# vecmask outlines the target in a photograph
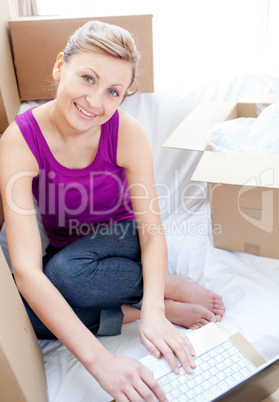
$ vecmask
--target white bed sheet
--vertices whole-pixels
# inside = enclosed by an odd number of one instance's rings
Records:
[[[165,228],[169,252],[168,272],[182,274],[218,293],[223,297],[226,308],[225,314],[219,326],[226,335],[231,335],[236,332],[241,332],[266,360],[279,353],[279,321],[278,317],[279,305],[279,260],[217,249],[213,248],[210,230],[210,214],[205,185],[193,185],[190,181],[191,176],[200,157],[201,153],[161,148],[162,143],[194,107],[202,100],[227,100],[238,101],[244,96],[256,93],[279,92],[279,77],[248,75],[234,76],[215,82],[204,83],[200,88],[182,89],[177,93],[165,93],[159,90],[153,94],[138,94],[124,102],[122,108],[136,117],[143,126],[150,141],[154,156],[155,174]],[[49,402],[99,402],[112,400],[98,384],[59,341],[41,341],[48,384]],[[123,325],[123,332],[120,336],[100,338],[101,342],[114,353],[140,358],[147,354],[138,337],[138,322]],[[4,227],[0,236],[0,242],[7,258],[8,258]],[[189,197],[181,201],[180,197],[186,189]],[[34,104],[22,104],[21,112]],[[43,236],[43,245],[47,241]]]

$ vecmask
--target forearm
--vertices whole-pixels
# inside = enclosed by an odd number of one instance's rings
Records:
[[[39,318],[49,329],[71,352],[85,367],[93,376],[95,374],[94,367],[100,355],[110,354],[89,330],[83,324],[63,297],[43,273],[41,270],[35,272],[25,273],[24,277],[18,276],[16,279],[19,290],[27,302]]]
[[[143,279],[144,283],[144,293],[142,307],[142,314],[162,311],[164,313],[164,299],[165,279],[167,267],[167,248],[165,238],[162,234],[151,235],[151,238],[147,240],[142,250]]]

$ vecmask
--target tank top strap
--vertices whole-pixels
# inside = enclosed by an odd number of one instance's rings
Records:
[[[119,120],[119,113],[117,109],[116,111],[110,119],[103,125],[102,130],[103,141],[100,142],[100,146],[101,146],[106,148],[107,157],[109,158],[111,163],[115,166],[117,166],[117,148],[118,142]]]

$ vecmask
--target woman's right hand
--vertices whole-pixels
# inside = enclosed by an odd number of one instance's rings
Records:
[[[129,357],[118,356],[106,351],[108,354],[104,360],[103,356],[98,359],[97,363],[93,368],[92,373],[104,390],[108,393],[118,402],[122,402],[155,401],[164,402],[168,400],[158,383],[153,376],[152,372],[139,361]]]

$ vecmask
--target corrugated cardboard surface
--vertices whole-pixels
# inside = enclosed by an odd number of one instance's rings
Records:
[[[274,258],[279,258],[279,252],[278,244],[279,240],[279,190],[275,189],[254,187],[254,188],[225,184],[218,185],[209,183],[208,185],[211,210],[212,228],[214,243],[215,247],[234,251],[238,251],[260,256],[268,256]]]
[[[8,401],[15,402],[47,402],[46,380],[41,349],[37,340],[31,324],[3,254],[0,247],[0,319],[1,323],[0,328],[0,400],[4,402]]]
[[[240,117],[258,117],[259,109],[266,106],[276,100],[279,96],[275,94],[270,94],[262,97],[257,95],[255,102],[242,102],[238,103],[226,102],[204,102],[195,109],[181,124],[164,143],[164,147],[170,147],[202,151],[203,153],[191,180],[197,181],[208,182],[209,198],[211,209],[213,242],[215,247],[258,255],[279,258],[279,155],[260,155],[213,152],[207,143],[207,137],[210,129],[215,123]]]
[[[55,97],[55,90],[52,86],[52,69],[59,52],[63,51],[69,36],[79,27],[89,20],[96,19],[105,22],[121,26],[133,34],[138,48],[141,54],[141,58],[139,64],[138,78],[139,92],[154,92],[153,69],[153,50],[152,27],[152,15],[141,15],[139,16],[96,17],[88,18],[70,18],[66,19],[56,18],[23,18],[9,22],[15,64],[20,96],[22,100],[46,99]]]
[[[18,112],[20,105],[20,101],[14,69],[8,33],[8,21],[10,18],[9,5],[7,0],[1,0],[0,5],[0,54],[1,58],[0,79],[0,133],[2,133]]]

